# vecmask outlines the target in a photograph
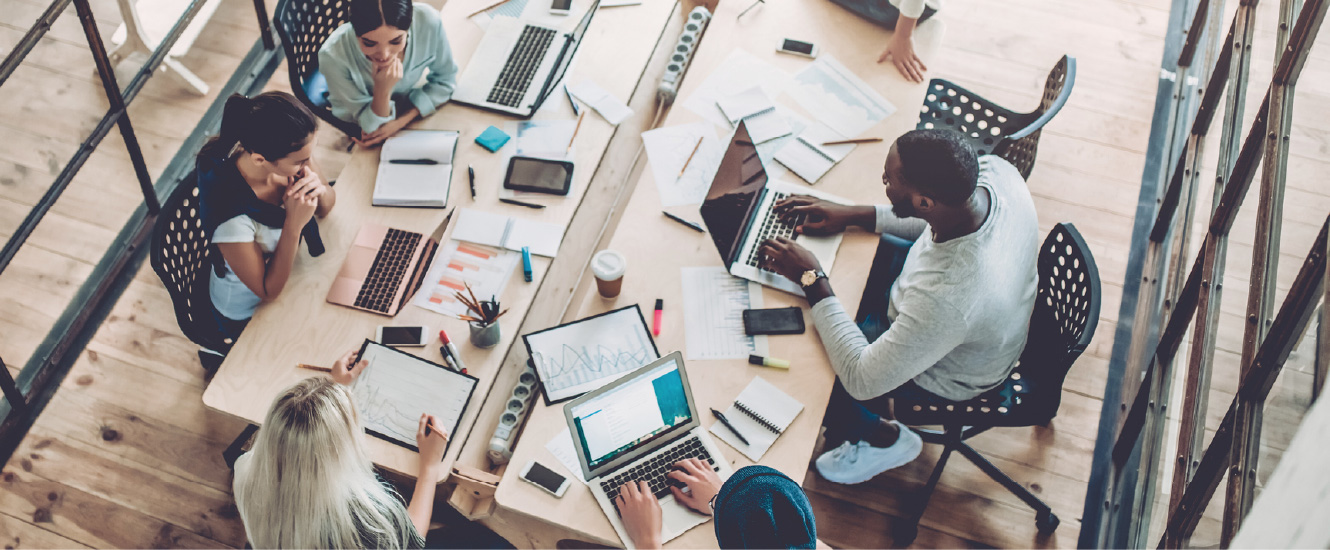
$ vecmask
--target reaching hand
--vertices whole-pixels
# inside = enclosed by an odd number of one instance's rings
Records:
[[[647,483],[641,481],[634,483],[627,483],[620,488],[619,496],[615,500],[615,504],[620,513],[624,527],[635,546],[639,548],[660,548],[662,544],[660,539],[663,525],[662,512],[658,499],[653,495]]]
[[[362,360],[358,362],[354,362],[354,358],[358,353],[358,349],[352,349],[345,354],[334,363],[331,369],[330,374],[334,381],[343,385],[351,385],[358,377],[369,365],[368,360]]]
[[[911,37],[907,34],[898,31],[894,33],[888,43],[887,47],[879,58],[877,63],[883,63],[890,57],[900,73],[909,81],[919,83],[924,82],[924,74],[928,69],[915,53]]]
[[[810,270],[821,270],[820,264],[816,257],[808,250],[794,241],[784,237],[779,237],[775,239],[769,239],[762,243],[759,249],[759,257],[763,258],[761,262],[762,267],[783,276],[797,284],[800,284],[803,273]]]
[[[403,115],[385,123],[373,132],[362,132],[361,138],[352,138],[355,142],[363,147],[371,147],[381,143],[401,130],[414,119],[414,115]]]
[[[835,203],[805,195],[794,195],[776,202],[773,209],[787,223],[802,220],[795,228],[795,233],[813,236],[831,235],[843,232],[851,226],[862,224],[865,220],[861,219],[866,214],[872,214],[872,207],[848,206]]]
[[[675,464],[676,470],[670,472],[667,477],[685,484],[689,491],[685,493],[677,487],[672,485],[670,489],[677,500],[692,509],[707,515],[712,515],[713,511],[710,504],[711,500],[720,490],[722,483],[715,471],[706,463],[697,458],[689,458]]]
[[[417,445],[419,452],[419,466],[422,477],[434,476],[434,470],[440,466],[446,449],[449,437],[448,433],[438,426],[438,421],[431,415],[422,413],[419,422],[416,438]],[[437,480],[437,475],[432,481]]]

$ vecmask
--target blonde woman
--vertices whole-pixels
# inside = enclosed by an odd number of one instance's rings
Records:
[[[422,548],[430,518],[439,471],[448,436],[437,429],[426,431],[427,424],[438,425],[430,415],[421,415],[416,436],[420,460],[417,483],[409,505],[389,486],[378,478],[363,446],[363,432],[349,386],[369,363],[353,364],[355,350],[335,362],[331,378],[315,377],[301,381],[280,394],[268,412],[251,450],[236,461],[233,490],[250,545],[256,548]]]

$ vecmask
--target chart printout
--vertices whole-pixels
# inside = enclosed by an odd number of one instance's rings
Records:
[[[629,307],[543,331],[523,336],[548,399],[551,403],[564,400],[598,388],[660,357],[639,308]]]
[[[370,363],[356,380],[352,389],[355,402],[364,428],[376,435],[412,449],[416,449],[416,433],[421,413],[428,413],[434,416],[439,426],[454,434],[476,383],[476,379],[446,369],[413,356],[369,341],[364,348],[362,358]]]

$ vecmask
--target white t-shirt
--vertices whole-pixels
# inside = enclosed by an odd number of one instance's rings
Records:
[[[989,154],[979,159],[978,186],[990,192],[989,216],[976,232],[936,244],[931,230],[924,231],[911,247],[901,273],[890,290],[887,317],[892,321],[888,331],[870,344],[836,297],[825,298],[812,308],[812,317],[836,372],[850,396],[863,401],[882,395],[911,380],[926,390],[949,400],[968,400],[1003,382],[1023,350],[1037,287],[1038,222],[1032,199],[1020,174],[1009,162]],[[886,220],[893,218],[889,207],[879,207],[878,229],[883,231]]]
[[[215,270],[210,270],[210,296],[213,304],[219,313],[230,319],[240,321],[250,319],[261,301],[260,297],[247,287],[234,272],[227,262],[225,276],[218,277]],[[219,224],[212,237],[212,243],[241,243],[256,242],[265,256],[274,253],[283,229],[269,227],[254,220],[246,215],[239,215]]]

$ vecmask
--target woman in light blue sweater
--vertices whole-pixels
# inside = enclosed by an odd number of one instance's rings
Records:
[[[414,4],[408,0],[352,0],[349,22],[336,29],[324,43],[319,52],[320,70],[327,79],[332,112],[337,117],[359,125],[363,133],[356,142],[366,146],[375,145],[399,131],[418,116],[429,116],[453,94],[458,70],[438,12],[426,4]]]

